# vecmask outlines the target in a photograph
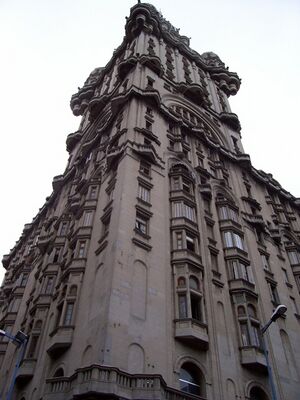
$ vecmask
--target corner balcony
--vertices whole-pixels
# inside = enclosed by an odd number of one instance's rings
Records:
[[[70,133],[67,137],[66,143],[67,147],[67,151],[70,152],[73,150],[76,145],[80,140],[82,137],[82,132],[80,131],[75,131],[77,132]]]
[[[169,387],[161,376],[156,374],[130,374],[113,367],[108,367],[94,364],[88,367],[77,369],[74,374],[69,377],[65,377],[51,378],[46,380],[46,388],[43,400],[63,400],[67,398],[94,398],[132,400],[141,399],[148,400],[157,399],[180,400],[204,400],[203,397],[198,396]]]
[[[7,269],[8,266],[10,261],[10,255],[8,254],[6,255],[4,255],[2,259],[2,263],[4,268]]]
[[[18,383],[22,382],[22,384],[26,383],[31,380],[34,375],[35,370],[36,366],[36,360],[34,359],[24,359],[18,370],[16,378],[18,382]]]
[[[132,69],[136,66],[137,62],[137,57],[133,56],[129,56],[127,59],[120,61],[119,65],[118,66],[118,74],[121,80],[123,80]]]
[[[249,368],[250,369],[254,369],[261,372],[266,372],[267,370],[267,365],[265,356],[262,350],[258,348],[253,346],[248,346],[250,347],[244,347],[240,348],[241,364],[245,367]]]
[[[197,345],[199,349],[205,350],[208,348],[209,342],[207,331],[207,325],[199,321],[193,320],[195,319],[183,319],[175,320],[175,338],[183,341],[189,344]]]
[[[220,120],[226,124],[234,130],[239,132],[241,129],[241,127],[239,119],[237,115],[233,113],[226,112],[222,112],[220,115]]]
[[[73,334],[74,327],[72,326],[60,326],[54,331],[50,334],[51,338],[50,336],[49,344],[47,349],[47,353],[49,354],[51,358],[56,358],[58,357],[72,346]]]

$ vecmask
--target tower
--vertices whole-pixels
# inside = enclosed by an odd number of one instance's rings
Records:
[[[290,312],[273,327],[267,341],[278,393],[283,398],[296,399],[299,391],[299,352],[296,338],[299,333],[297,304],[299,300],[299,202],[282,188],[271,176],[255,169],[241,147],[239,118],[231,112],[227,97],[238,92],[240,81],[214,53],[199,54],[189,48],[189,39],[183,36],[150,5],[141,3],[133,7],[126,23],[126,34],[123,42],[105,67],[94,70],[82,88],[71,100],[72,113],[83,116],[78,131],[67,136],[69,162],[64,174],[53,179],[53,192],[31,224],[26,225],[20,241],[4,261],[7,272],[2,291],[1,323],[3,330],[14,333],[20,329],[30,336],[27,351],[17,376],[18,398],[33,399],[106,398],[193,398],[193,394],[209,399],[236,398],[269,398],[268,378],[259,329],[279,302],[288,303]],[[9,383],[12,373],[11,363],[16,356],[13,344],[2,340],[0,347],[2,360],[1,381]]]

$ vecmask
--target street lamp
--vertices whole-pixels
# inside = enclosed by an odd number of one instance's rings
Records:
[[[21,331],[18,331],[16,335],[15,336],[3,330],[0,330],[0,336],[4,336],[8,338],[20,349],[16,362],[14,370],[12,379],[7,395],[6,400],[11,400],[14,387],[17,375],[18,370],[21,362],[23,358],[28,340],[28,336]]]
[[[261,329],[262,339],[263,349],[267,365],[269,382],[271,389],[272,400],[277,400],[276,392],[272,374],[271,366],[270,365],[268,356],[268,352],[266,348],[264,338],[263,336],[266,331],[271,324],[271,323],[276,321],[280,316],[284,315],[288,308],[284,305],[278,305],[274,311],[270,319]]]

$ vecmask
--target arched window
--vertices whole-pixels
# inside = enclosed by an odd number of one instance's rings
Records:
[[[189,393],[196,395],[203,396],[205,395],[205,383],[204,378],[202,373],[198,367],[192,363],[188,362],[183,364],[180,370],[180,375],[179,380],[180,386],[180,390]]]
[[[62,369],[61,367],[57,369],[54,374],[53,377],[62,377],[64,376],[64,372],[63,367]]]
[[[251,388],[250,393],[250,400],[269,400],[269,398],[264,391],[260,388],[255,386],[256,387]]]
[[[191,289],[199,291],[199,282],[197,278],[193,276],[190,276],[189,281],[189,285]]]
[[[178,280],[178,287],[185,287],[186,285],[186,281],[184,277],[179,277]]]

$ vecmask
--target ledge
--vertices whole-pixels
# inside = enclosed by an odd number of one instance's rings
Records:
[[[256,347],[248,346],[250,347],[244,347],[240,348],[241,364],[246,367],[250,369],[255,369],[256,371],[258,370],[262,372],[267,372],[267,365],[265,356],[262,350]]]
[[[71,346],[73,338],[73,333],[74,327],[72,326],[60,326],[54,331],[50,334],[51,337],[49,341],[49,345],[47,349],[47,353],[49,354],[51,358],[57,358],[63,353]]]

